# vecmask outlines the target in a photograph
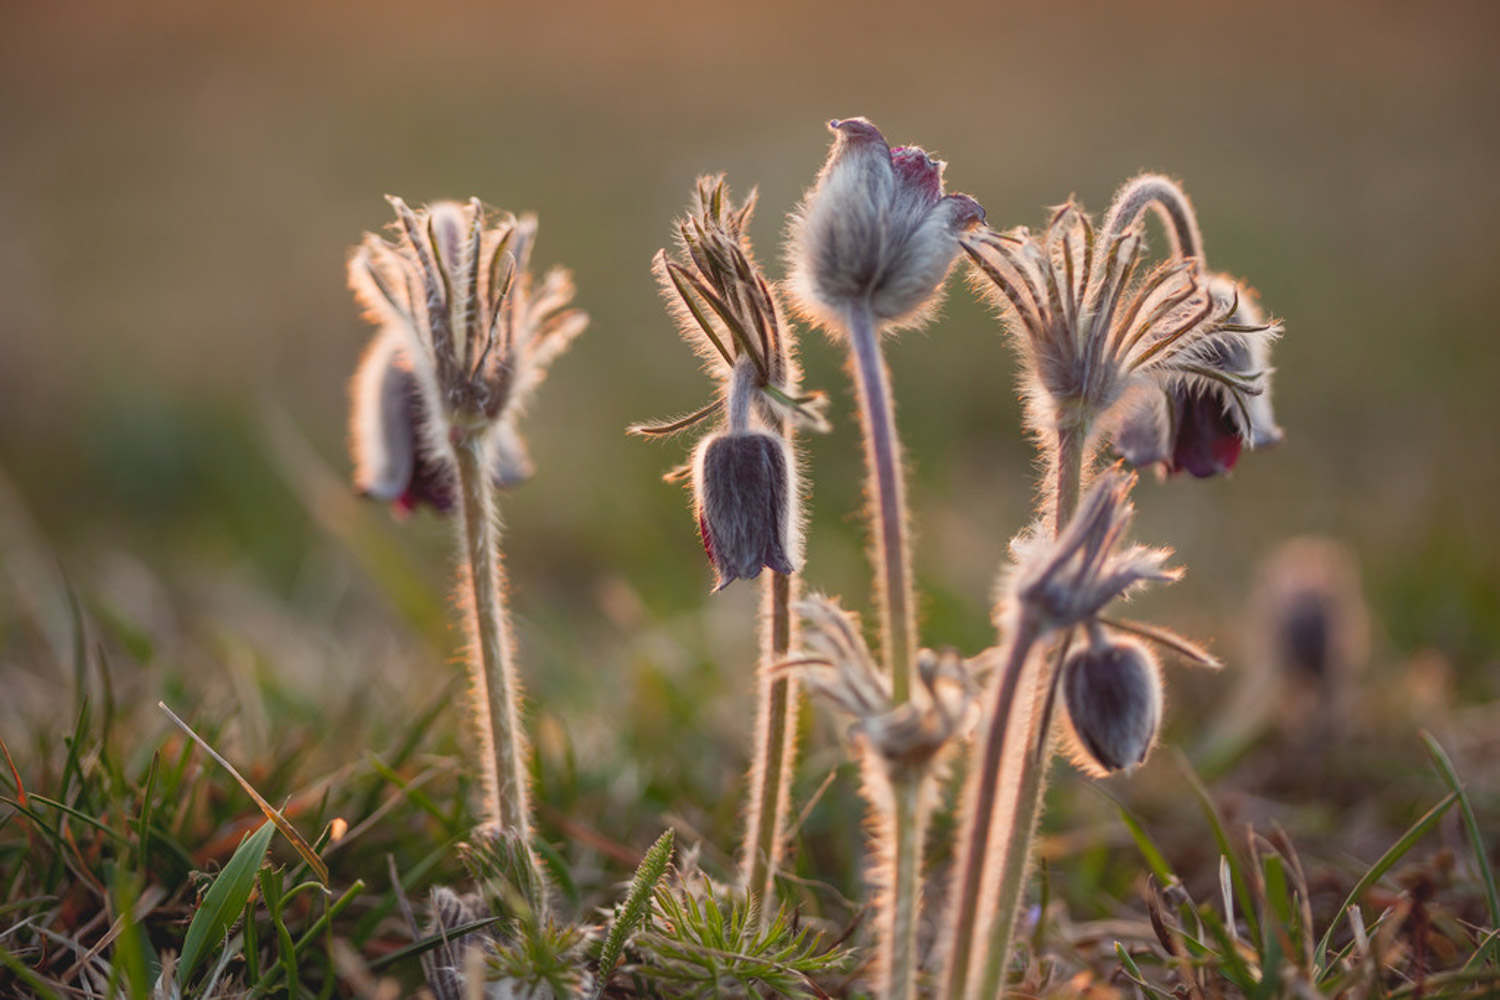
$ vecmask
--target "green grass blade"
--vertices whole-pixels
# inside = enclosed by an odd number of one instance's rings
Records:
[[[1192,791],[1198,800],[1205,816],[1211,827],[1221,854],[1228,866],[1234,891],[1240,902],[1239,908],[1243,914],[1252,940],[1260,940],[1260,930],[1258,917],[1254,909],[1253,901],[1240,859],[1230,842],[1215,804],[1184,755],[1176,753],[1175,758]],[[1233,913],[1227,913],[1226,920],[1232,923],[1235,918]]]
[[[669,828],[663,833],[649,850],[636,870],[629,891],[617,914],[601,951],[597,986],[593,995],[596,999],[601,996],[623,952],[627,940],[648,914],[650,900],[666,869],[672,855],[674,844],[674,831]]]
[[[437,933],[421,939],[399,949],[370,960],[367,964],[372,973],[379,972],[403,960],[418,956],[445,943],[486,928],[498,922],[502,918],[498,915],[479,919],[447,928],[441,933]]]
[[[1160,850],[1136,818],[1123,804],[1116,802],[1121,818],[1148,867],[1162,885],[1170,885],[1176,880],[1176,876]]]
[[[1342,915],[1377,881],[1427,833],[1459,798],[1458,793],[1451,793],[1419,819],[1407,831],[1357,882],[1337,911]],[[1318,943],[1315,955],[1317,969],[1326,971],[1325,960],[1327,949],[1340,921],[1336,918],[1330,925]]]
[[[1483,835],[1474,812],[1450,757],[1432,734],[1424,730],[1421,734],[1429,752],[1452,792],[1458,797],[1474,856],[1486,890],[1492,928],[1500,928],[1500,895],[1497,890],[1494,874],[1489,863]]]
[[[185,986],[207,949],[219,943],[243,910],[255,883],[257,874],[268,850],[275,827],[268,821],[244,839],[214,881],[188,928],[178,967],[178,980]]]

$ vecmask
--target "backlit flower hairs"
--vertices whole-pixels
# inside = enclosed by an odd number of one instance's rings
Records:
[[[495,485],[512,486],[531,475],[532,463],[515,424],[529,395],[545,376],[548,366],[588,324],[586,315],[570,306],[574,290],[568,270],[554,267],[537,281],[528,268],[537,230],[535,216],[489,218],[480,201],[440,202],[414,211],[394,196],[390,200],[397,216],[394,240],[368,233],[349,260],[349,281],[369,319],[380,327],[353,380],[351,439],[356,461],[355,483],[363,493],[407,511],[424,502],[444,512],[453,506],[452,449],[461,442],[480,437]]]
[[[692,210],[678,224],[679,251],[674,257],[660,250],[652,265],[683,337],[699,355],[718,390],[714,401],[687,416],[660,424],[635,424],[630,432],[648,437],[675,434],[712,420],[718,426],[700,440],[686,473],[691,477],[700,535],[721,589],[737,579],[758,577],[763,567],[789,575],[801,560],[801,523],[796,460],[788,440],[789,425],[826,431],[821,393],[801,394],[794,345],[771,287],[757,267],[745,230],[755,207],[755,194],[736,207],[722,175],[700,178]]]
[[[1248,291],[1227,276],[1204,274],[1196,227],[1185,197],[1167,180],[1150,174],[1124,187],[1099,232],[1082,208],[1071,202],[1057,209],[1043,234],[1035,235],[1023,227],[1003,233],[982,227],[961,240],[975,268],[978,286],[1009,319],[1024,363],[1023,382],[1032,429],[1046,436],[1072,429],[1085,436],[1102,429],[1122,455],[1138,466],[1158,462],[1202,476],[1227,471],[1237,457],[1241,441],[1255,448],[1280,439],[1269,404],[1269,345],[1282,328],[1262,315]],[[1142,216],[1147,205],[1157,205],[1167,190],[1175,193],[1173,241],[1179,255],[1138,276],[1146,254]]]

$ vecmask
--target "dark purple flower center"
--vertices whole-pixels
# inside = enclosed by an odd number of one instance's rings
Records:
[[[1243,442],[1238,430],[1220,399],[1206,393],[1191,392],[1174,396],[1175,434],[1169,472],[1186,471],[1198,478],[1207,478],[1226,473],[1233,468],[1240,454]]]

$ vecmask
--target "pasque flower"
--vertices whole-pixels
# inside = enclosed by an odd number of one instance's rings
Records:
[[[944,164],[916,146],[890,147],[878,129],[863,117],[830,121],[835,140],[816,183],[793,218],[789,253],[792,291],[802,309],[829,329],[844,325],[849,307],[866,302],[877,325],[887,328],[921,322],[937,304],[935,296],[958,254],[958,236],[984,219],[983,207],[967,195],[943,193]]]
[[[975,266],[979,284],[1001,312],[1011,318],[1026,370],[1024,380],[1032,425],[1049,433],[1072,428],[1087,432],[1099,422],[1120,452],[1136,465],[1159,461],[1203,475],[1231,466],[1239,448],[1225,439],[1229,430],[1254,447],[1279,437],[1269,410],[1266,352],[1281,326],[1265,320],[1247,292],[1229,278],[1204,275],[1200,258],[1192,255],[1162,262],[1137,281],[1145,256],[1143,224],[1133,185],[1126,185],[1100,232],[1082,209],[1070,202],[1057,210],[1042,235],[1021,228],[1004,233],[982,228],[964,237],[963,246]]]
[[[414,211],[398,198],[390,199],[398,217],[394,240],[368,233],[348,264],[351,286],[379,330],[354,377],[351,435],[356,464],[355,484],[363,493],[407,511],[424,502],[446,513],[454,504],[453,447],[461,440],[480,437],[494,484],[512,486],[530,476],[533,466],[515,420],[550,364],[587,325],[586,315],[569,307],[573,294],[571,275],[558,267],[536,280],[528,268],[537,230],[535,217],[501,217],[491,225],[480,202],[442,202]]]
[[[464,204],[445,201],[415,210],[392,196],[396,219],[390,239],[368,233],[349,258],[349,280],[358,300],[379,331],[354,380],[352,431],[359,488],[406,511],[421,502],[458,510],[459,585],[469,642],[466,656],[487,829],[516,837],[531,869],[528,746],[520,724],[519,687],[508,615],[493,486],[522,480],[531,467],[514,421],[552,362],[587,325],[587,315],[570,307],[574,289],[568,271],[557,267],[535,280],[529,266],[537,229],[535,217],[491,216],[476,198]]]
[[[800,371],[776,296],[757,267],[745,230],[755,207],[754,194],[736,207],[721,176],[700,178],[692,211],[678,225],[680,252],[674,257],[659,251],[652,265],[684,339],[695,349],[718,388],[716,399],[693,413],[659,424],[635,424],[630,432],[646,436],[672,435],[712,421],[717,427],[700,441],[691,464],[668,478],[689,477],[701,536],[721,590],[736,579],[757,577],[764,566],[784,575],[793,572],[801,557],[797,463],[788,440],[792,428],[826,430],[823,395],[799,391]]]

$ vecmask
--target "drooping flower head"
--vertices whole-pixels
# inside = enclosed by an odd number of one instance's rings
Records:
[[[943,193],[944,164],[916,146],[891,148],[877,128],[863,117],[830,121],[835,140],[819,176],[792,219],[789,249],[791,291],[800,309],[830,331],[841,329],[852,307],[867,304],[878,326],[885,328],[920,324],[935,308],[942,285],[958,253],[958,236],[984,220],[984,209],[967,195]]]
[[[995,620],[1005,635],[1086,632],[1089,649],[1074,653],[1052,684],[1060,684],[1075,732],[1085,748],[1075,756],[1086,771],[1097,774],[1139,763],[1154,739],[1160,716],[1161,693],[1154,660],[1128,637],[1143,639],[1196,665],[1218,668],[1218,660],[1195,644],[1165,628],[1106,616],[1109,606],[1151,583],[1174,582],[1182,570],[1166,566],[1171,550],[1128,544],[1125,538],[1135,510],[1129,496],[1137,477],[1117,466],[1101,471],[1063,531],[1054,537],[1041,522],[1012,543],[1013,562],[1003,574]],[[1048,694],[1045,712],[1050,713],[1052,696]]]
[[[1009,319],[1024,363],[1029,420],[1036,431],[1100,427],[1132,465],[1159,461],[1203,475],[1232,466],[1241,442],[1257,448],[1280,437],[1269,408],[1269,369],[1263,362],[1281,326],[1264,318],[1248,293],[1230,279],[1203,274],[1200,256],[1190,254],[1156,264],[1145,275],[1144,210],[1136,185],[1126,185],[1100,231],[1080,206],[1070,202],[1057,210],[1042,235],[1021,228],[1004,233],[982,228],[964,237],[963,247],[975,266],[976,282]],[[1175,247],[1197,234],[1190,216],[1173,233]]]
[[[490,220],[477,198],[464,205],[443,201],[414,211],[398,198],[391,198],[397,217],[392,239],[368,234],[349,259],[350,282],[369,319],[381,327],[354,377],[351,435],[356,462],[356,486],[363,492],[407,511],[424,502],[443,512],[453,507],[452,447],[461,440],[481,438],[496,485],[513,486],[531,475],[532,464],[515,422],[550,364],[586,326],[586,314],[569,307],[573,296],[572,276],[563,268],[553,268],[537,281],[529,268],[537,221],[531,216]]]
[[[1116,638],[1102,639],[1070,654],[1064,665],[1061,681],[1071,733],[1076,743],[1072,756],[1079,767],[1098,777],[1143,763],[1156,737],[1162,713],[1163,694],[1159,668],[1149,652],[1140,643]]]
[[[648,436],[672,435],[711,421],[716,428],[699,442],[692,464],[668,478],[689,477],[693,490],[695,511],[703,542],[721,589],[736,579],[757,577],[763,567],[789,575],[800,560],[801,519],[796,461],[790,442],[794,427],[826,431],[821,393],[802,394],[795,346],[774,292],[757,266],[746,229],[755,205],[754,193],[738,206],[733,202],[722,175],[699,178],[691,211],[678,223],[679,253],[658,252],[652,265],[683,339],[695,348],[717,388],[716,399],[687,416],[658,425],[635,425],[630,432]]]

